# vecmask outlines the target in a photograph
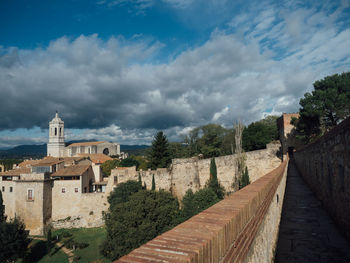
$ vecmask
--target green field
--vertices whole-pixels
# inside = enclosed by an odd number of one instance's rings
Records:
[[[63,263],[68,262],[68,256],[54,243],[58,237],[60,243],[68,246],[69,242],[74,242],[74,244],[80,244],[85,243],[83,248],[73,250],[75,260],[74,262],[86,263],[95,261],[99,263],[110,263],[111,261],[103,257],[99,252],[100,251],[99,247],[105,238],[106,234],[105,228],[80,228],[78,229],[65,229],[53,230],[52,233],[53,244],[49,254],[47,251],[47,242],[41,240],[33,239],[29,245],[28,254],[25,261],[20,259],[17,263],[26,262],[30,263],[34,262],[43,263]]]

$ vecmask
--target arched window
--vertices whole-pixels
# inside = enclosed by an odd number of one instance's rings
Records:
[[[55,136],[57,136],[57,128],[55,128]]]
[[[59,136],[62,136],[62,128],[59,128]]]
[[[103,150],[103,154],[108,155],[109,155],[109,150],[110,149],[106,148]]]

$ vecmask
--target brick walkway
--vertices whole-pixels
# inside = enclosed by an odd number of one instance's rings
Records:
[[[350,243],[342,236],[332,220],[326,213],[322,207],[321,202],[317,200],[307,185],[299,174],[292,159],[290,159],[285,196],[282,213],[279,236],[276,253],[275,262],[282,263],[295,262],[299,263],[308,262],[327,263],[325,262],[350,263]]]

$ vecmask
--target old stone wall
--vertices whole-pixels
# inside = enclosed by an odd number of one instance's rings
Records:
[[[90,227],[97,227],[103,225],[102,211],[106,211],[108,207],[107,197],[109,193],[84,193],[86,187],[88,190],[88,181],[93,178],[92,171],[90,167],[85,173],[86,176],[80,176],[86,179],[74,180],[55,180],[53,184],[52,193],[52,226],[56,228],[67,228]]]
[[[274,255],[274,249],[277,241],[279,225],[286,182],[288,160],[285,160],[280,166],[251,184],[227,197],[223,200],[193,217],[169,231],[148,242],[115,262],[152,262],[165,260],[173,262],[272,262]]]
[[[92,227],[99,227],[104,224],[103,217],[103,212],[108,210],[107,194],[94,192],[95,193],[83,193],[78,195],[79,197],[75,204],[70,205],[75,207],[72,209],[72,213],[68,213],[62,214],[62,218],[53,218],[52,225],[55,228],[69,228]]]
[[[51,197],[51,181],[46,175],[42,174],[32,174],[31,177],[32,180],[21,180],[15,181],[16,185],[16,191],[15,206],[16,216],[18,216],[26,223],[26,228],[30,230],[30,235],[44,235],[45,230],[49,223],[49,219],[51,211],[51,205],[49,201]],[[33,196],[32,200],[28,200],[28,191],[30,188],[33,192]]]
[[[138,175],[141,175],[142,183],[146,183],[147,188],[151,189],[152,176],[154,173],[156,189],[163,189],[171,192],[181,200],[187,190],[191,189],[195,192],[205,187],[210,175],[210,163],[211,159],[200,159],[196,157],[191,158],[173,159],[172,164],[170,169],[161,169],[145,171],[136,171],[135,167],[123,169],[114,169],[111,173],[111,177],[116,177],[117,183],[125,182],[128,180],[138,180]],[[246,154],[246,162],[251,182],[255,181],[263,175],[277,167],[281,162],[276,154],[281,145],[277,143],[268,144],[267,149],[248,152]],[[215,158],[217,170],[218,179],[227,192],[233,191],[232,185],[234,181],[236,160],[236,155],[229,155]]]
[[[300,172],[315,194],[323,203],[326,209],[348,236],[350,238],[350,117],[328,133],[313,143],[308,145],[302,149],[298,149],[294,154],[296,164]]]
[[[3,205],[5,205],[5,215],[7,215],[8,219],[16,217],[15,216],[15,211],[16,213],[15,206],[16,192],[15,181],[1,181],[1,188],[3,201]],[[10,190],[12,187],[12,193]],[[1,176],[0,179],[1,180],[2,180]]]

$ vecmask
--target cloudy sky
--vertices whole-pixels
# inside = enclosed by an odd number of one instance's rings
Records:
[[[0,0],[0,148],[10,147],[21,144],[44,144],[48,138],[47,124],[54,116],[56,109],[65,122],[66,140],[91,139],[115,141],[125,144],[150,143],[156,130],[164,130],[170,141],[177,141],[193,127],[209,123],[216,123],[229,127],[238,119],[247,124],[260,119],[267,115],[299,111],[298,102],[305,92],[311,91],[313,82],[331,74],[350,71],[350,0],[332,1],[170,0],[90,0],[52,1]]]

